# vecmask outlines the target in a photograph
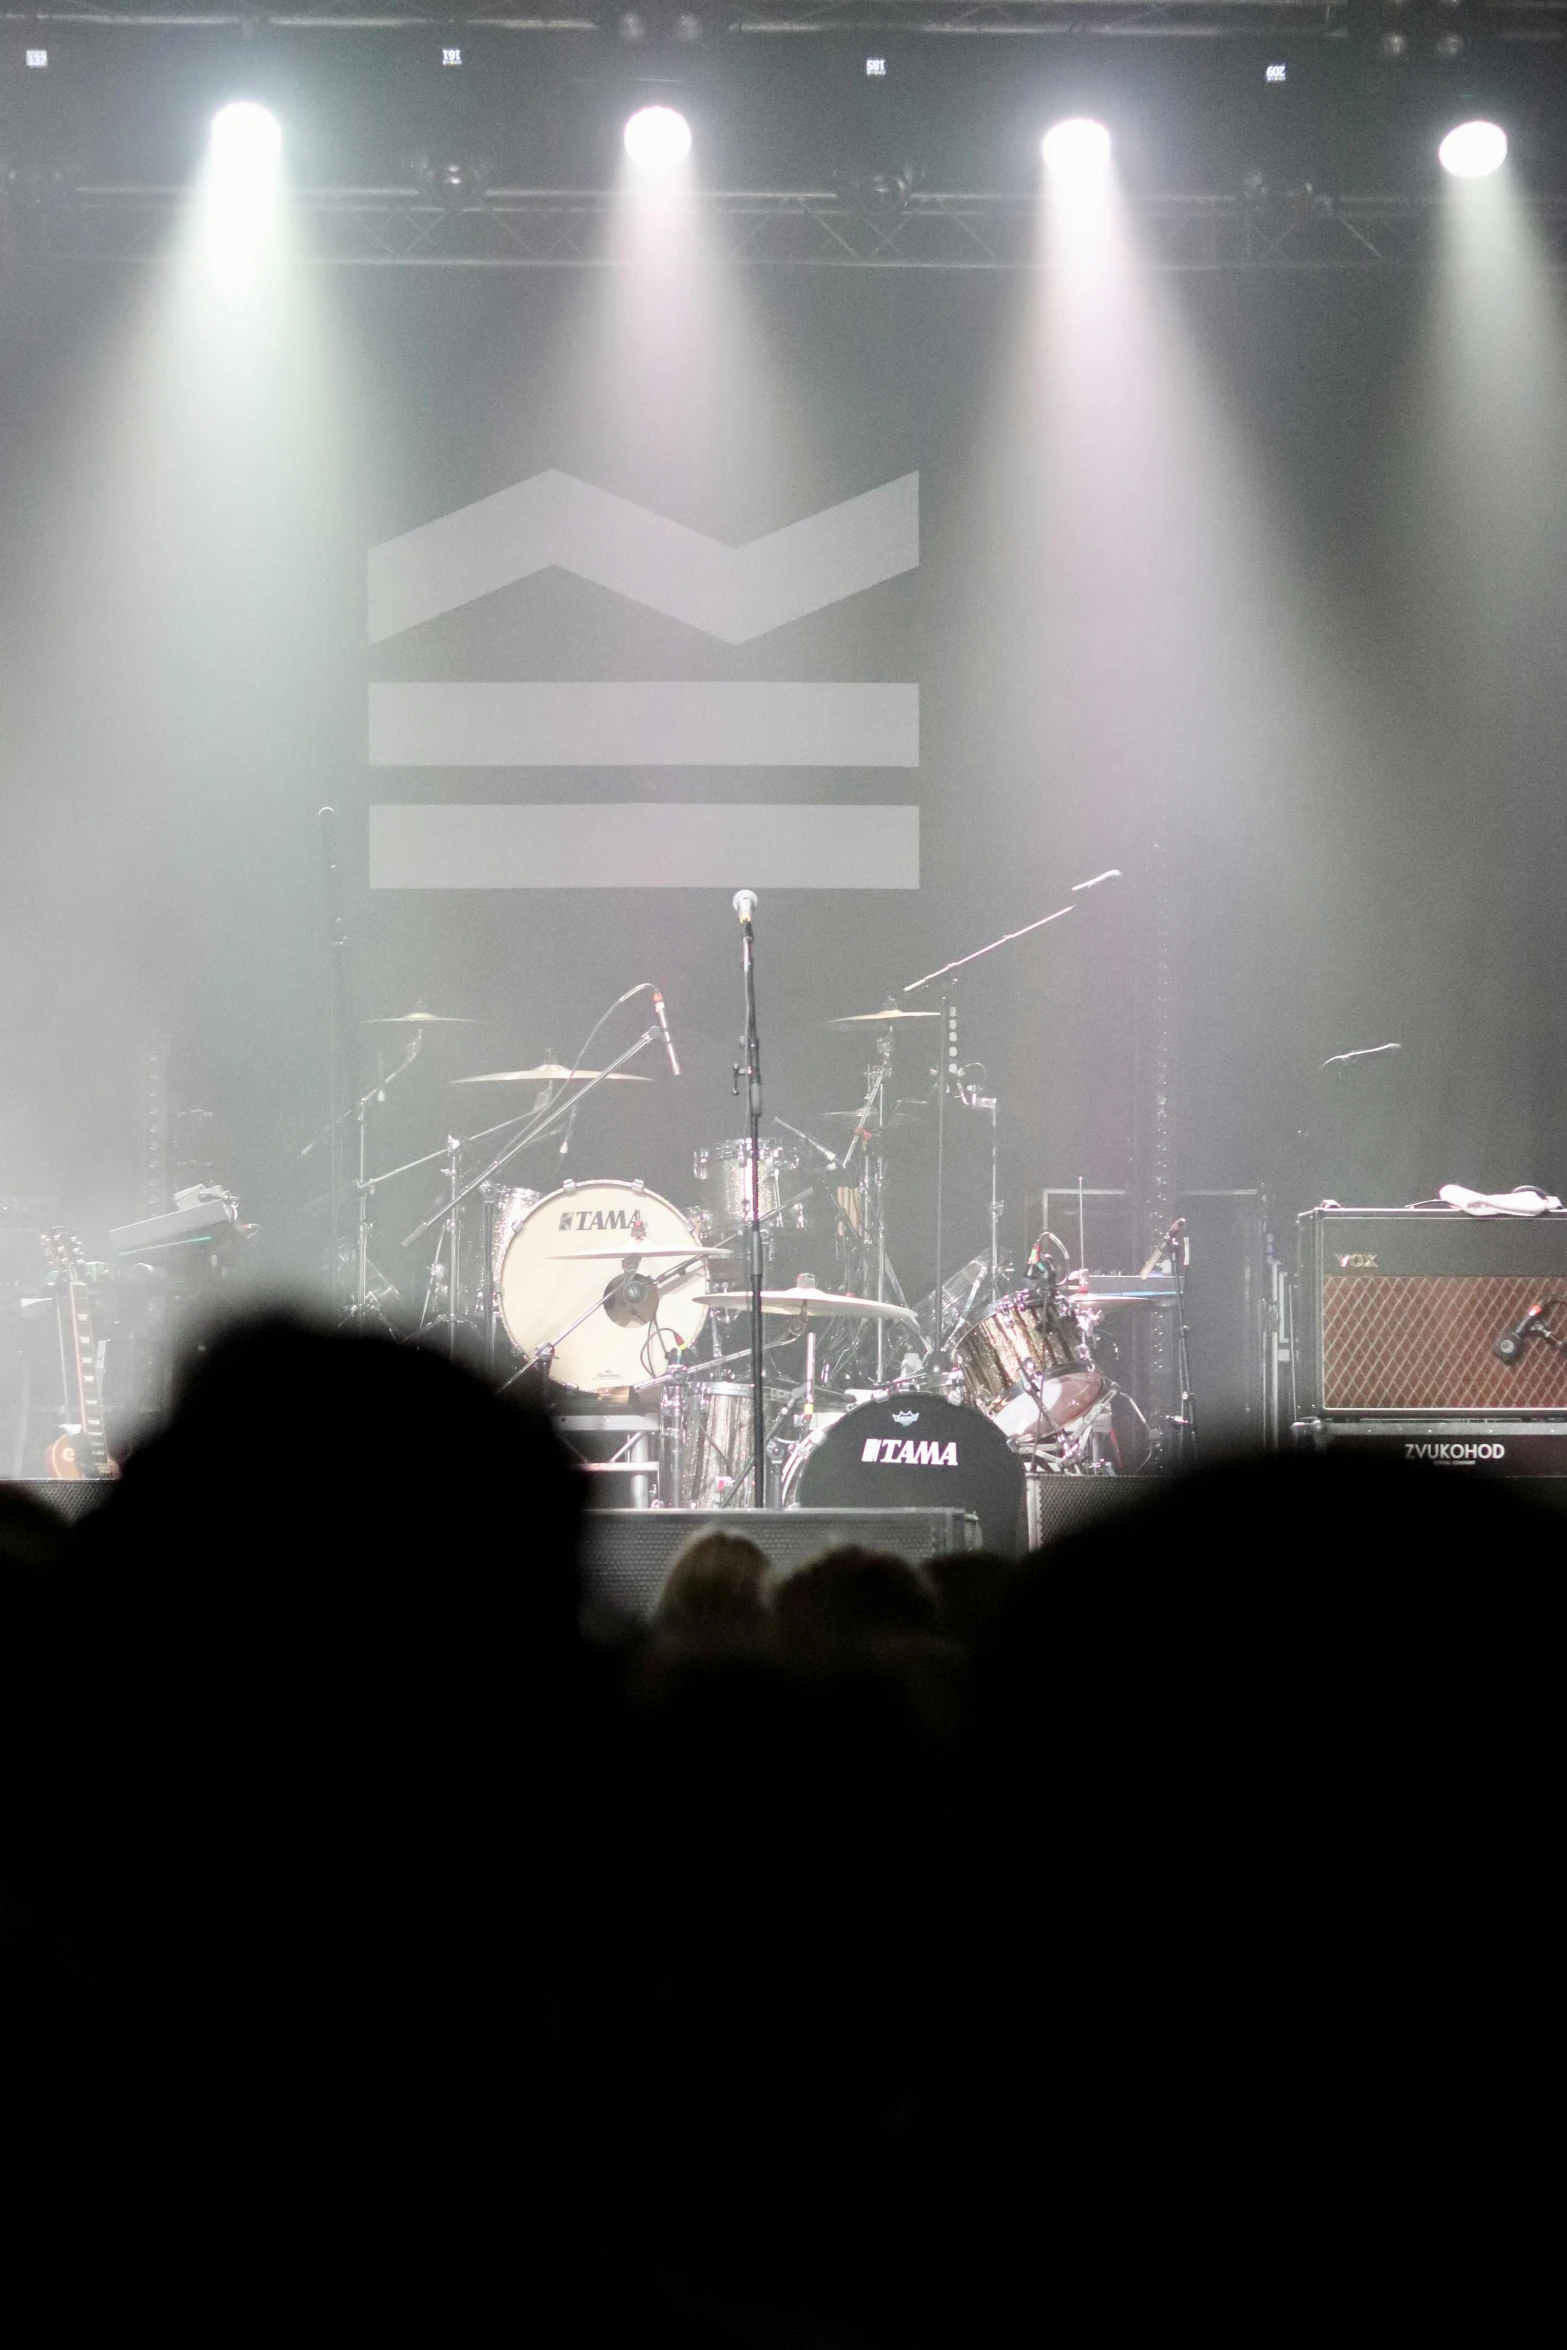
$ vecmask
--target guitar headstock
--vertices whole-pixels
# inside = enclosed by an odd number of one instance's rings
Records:
[[[46,1261],[51,1271],[69,1278],[80,1277],[84,1263],[82,1246],[78,1235],[61,1225],[45,1228],[41,1236]]]

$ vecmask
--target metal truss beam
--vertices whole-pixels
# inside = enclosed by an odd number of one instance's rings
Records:
[[[1344,36],[1353,0],[669,0],[662,15],[683,9],[709,38],[729,34],[800,35],[875,30],[942,36],[1039,36],[1063,32],[1192,36],[1253,35],[1269,30]],[[522,34],[579,33],[617,38],[626,0],[569,0],[508,7],[495,0],[277,0],[275,5],[245,5],[242,0],[63,0],[28,7],[0,5],[0,22],[32,26],[204,28],[370,33],[409,27],[478,28]],[[1531,39],[1567,37],[1567,0],[1471,0],[1476,31]],[[653,0],[655,31],[663,0]],[[642,0],[641,15],[648,19],[651,0]]]
[[[922,193],[882,208],[835,191],[776,191],[714,193],[697,201],[697,230],[702,254],[728,264],[806,268],[1003,271],[1041,267],[1037,205],[1030,199],[979,193]],[[298,258],[321,265],[528,269],[610,268],[627,264],[616,206],[603,192],[502,189],[450,205],[411,190],[342,188],[295,191]],[[1166,272],[1392,270],[1417,262],[1430,244],[1441,198],[1312,196],[1274,201],[1218,196],[1146,198],[1134,205],[1147,264]],[[23,193],[12,187],[0,203],[0,248],[13,263],[154,262],[167,258],[187,192],[169,188],[83,186]],[[1526,258],[1553,273],[1567,272],[1567,199],[1537,199],[1518,208],[1518,232]]]

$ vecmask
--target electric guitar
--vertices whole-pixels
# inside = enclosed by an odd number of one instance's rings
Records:
[[[84,1277],[80,1241],[62,1228],[51,1228],[42,1235],[44,1250],[56,1284],[57,1308],[60,1316],[62,1361],[67,1379],[66,1411],[76,1410],[75,1421],[69,1420],[46,1451],[46,1475],[55,1481],[95,1481],[116,1477],[120,1471],[108,1452],[97,1373],[97,1350],[90,1289]]]

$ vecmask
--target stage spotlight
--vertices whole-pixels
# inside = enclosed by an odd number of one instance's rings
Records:
[[[278,121],[267,109],[249,100],[225,104],[214,117],[209,131],[213,163],[224,178],[236,182],[260,183],[269,177],[279,157],[282,133]]]
[[[1459,125],[1449,131],[1440,144],[1437,157],[1443,168],[1452,175],[1464,179],[1483,178],[1496,171],[1505,160],[1508,150],[1506,134],[1500,126],[1485,120],[1474,120]]]
[[[692,143],[691,131],[684,117],[674,109],[660,104],[638,110],[626,123],[623,138],[626,155],[639,167],[652,170],[667,170],[684,160],[690,154]]]
[[[1102,173],[1108,167],[1111,151],[1110,133],[1101,123],[1088,118],[1072,118],[1056,123],[1043,137],[1043,156],[1046,167],[1054,175],[1064,180],[1085,181]]]

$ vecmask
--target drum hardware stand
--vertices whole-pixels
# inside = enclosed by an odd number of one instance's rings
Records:
[[[406,1235],[401,1245],[410,1247],[458,1209],[480,1186],[490,1181],[519,1153],[559,1125],[583,1099],[662,1034],[656,1021],[600,1073],[585,1081],[574,1094],[563,1094],[541,1114],[528,1113],[532,1121],[525,1132],[506,1145],[493,1159],[453,1192],[450,1198]],[[513,1118],[468,1138],[469,1142],[481,1140],[519,1122]],[[445,1158],[446,1151],[429,1154],[435,1158]],[[460,1140],[455,1147],[467,1147]]]
[[[443,1249],[448,1252],[446,1309],[443,1317],[447,1326],[448,1357],[455,1358],[457,1307],[459,1215],[458,1167],[462,1145],[459,1138],[448,1134],[444,1151],[435,1155],[445,1159],[448,1197],[442,1216],[442,1228],[429,1271],[421,1328],[427,1327],[431,1320],[431,1302],[438,1290]]]
[[[349,1312],[362,1326],[372,1301],[370,1285],[372,1273],[378,1286],[374,1303],[380,1313],[380,1296],[391,1293],[392,1287],[369,1256],[370,1209],[374,1193],[380,1185],[443,1156],[441,1152],[430,1153],[373,1177],[366,1174],[368,1113],[373,1105],[383,1104],[388,1090],[414,1063],[422,1048],[422,1032],[416,1031],[399,1064],[360,1098],[351,1111],[357,1127],[357,1173],[354,1186],[357,1205],[355,1293]]]
[[[862,1254],[861,1280],[866,1284],[861,1294],[873,1294],[878,1303],[885,1303],[888,1272],[884,1191],[885,1165],[882,1138],[885,1121],[885,1094],[892,1053],[891,1037],[884,1032],[877,1042],[877,1060],[866,1070],[867,1096],[842,1159],[843,1170],[848,1171],[857,1145],[862,1146],[860,1235]],[[886,1322],[878,1317],[875,1323],[875,1384],[885,1385]],[[941,1145],[938,1127],[938,1167]]]
[[[335,810],[328,804],[318,811],[324,860],[326,897],[330,942],[328,1021],[328,1172],[330,1204],[332,1282],[334,1302],[340,1294],[339,1247],[343,1182],[340,1096],[344,1079],[344,1041],[348,1031],[348,941],[337,858]],[[361,1266],[355,1310],[362,1316],[365,1307],[363,1261],[364,1239],[362,1230],[359,1241]],[[364,1179],[362,1107],[359,1179]]]
[[[744,1068],[747,1084],[748,1129],[750,1140],[751,1215],[749,1235],[750,1341],[752,1398],[753,1492],[758,1507],[765,1506],[767,1445],[765,1425],[764,1340],[762,1308],[763,1268],[760,1172],[760,1135],[763,1102],[755,983],[754,892],[742,888],[732,902],[741,927],[745,1009]],[[734,1065],[733,1090],[738,1097],[742,1065]]]
[[[906,996],[941,982],[942,986],[942,1047],[938,1080],[937,1178],[936,1197],[936,1354],[939,1367],[943,1347],[945,1318],[942,1290],[942,1240],[945,1108],[947,1073],[955,1054],[951,1036],[951,989],[959,973],[1002,948],[1059,921],[1075,909],[1071,902],[907,984],[900,992]],[[1107,881],[1122,877],[1119,869],[1112,868],[1072,887],[1072,900]]]

